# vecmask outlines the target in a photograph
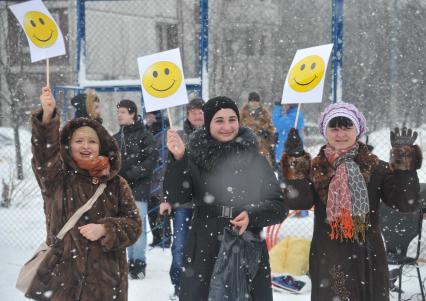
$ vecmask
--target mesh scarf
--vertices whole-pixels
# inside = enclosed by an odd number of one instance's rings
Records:
[[[327,219],[331,227],[330,238],[333,240],[338,239],[342,240],[365,241],[365,233],[368,225],[369,201],[367,187],[359,167],[354,159],[358,152],[358,144],[355,145],[347,149],[337,151],[333,149],[328,145],[325,149],[325,155],[327,159],[333,166],[336,170],[335,176],[331,180],[328,191],[328,196],[326,209]]]

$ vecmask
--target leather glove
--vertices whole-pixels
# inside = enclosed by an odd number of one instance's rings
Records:
[[[304,153],[302,140],[298,133],[298,132],[295,128],[291,128],[286,141],[284,145],[285,147],[285,152],[290,155],[299,156],[303,155]]]
[[[400,131],[398,127],[396,127],[393,132],[392,130],[390,133],[390,139],[392,147],[396,147],[408,145],[413,145],[418,135],[418,134],[415,130],[413,133],[412,129],[408,129],[405,127],[402,128],[402,132],[400,134]]]

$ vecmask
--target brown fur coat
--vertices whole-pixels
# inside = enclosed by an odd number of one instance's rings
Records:
[[[242,107],[240,114],[241,125],[248,127],[256,134],[260,153],[265,156],[271,166],[274,160],[275,156],[274,152],[275,144],[275,129],[272,123],[271,115],[269,111],[261,105],[258,116],[254,116],[253,112],[250,108],[249,104],[247,104]]]
[[[130,189],[126,181],[117,175],[120,168],[120,153],[114,140],[98,122],[84,118],[75,119],[67,123],[59,135],[59,115],[56,111],[54,117],[47,125],[41,122],[42,112],[37,110],[32,117],[32,147],[33,155],[32,164],[35,175],[42,191],[46,220],[47,244],[55,243],[55,236],[70,216],[93,195],[100,182],[105,182],[107,186],[103,193],[92,207],[65,236],[62,242],[55,244],[55,254],[39,271],[41,281],[37,289],[42,292],[48,291],[48,294],[41,294],[37,300],[72,301],[116,300],[127,301],[128,271],[126,255],[126,248],[137,240],[141,232],[141,220]],[[89,176],[87,172],[78,168],[71,157],[68,144],[73,132],[83,125],[91,126],[98,134],[100,141],[100,154],[109,157],[111,170],[109,176],[97,180]],[[78,227],[90,223],[104,224],[107,234],[97,241],[90,241],[80,234]],[[44,273],[53,273],[53,277],[44,278]],[[49,278],[51,282],[42,282]]]

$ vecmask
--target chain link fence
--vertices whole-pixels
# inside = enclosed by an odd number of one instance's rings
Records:
[[[137,65],[137,57],[179,47],[181,51],[185,77],[190,79],[198,76],[198,33],[199,29],[198,12],[198,1],[169,0],[161,1],[48,1],[44,2],[64,33],[67,55],[51,59],[51,86],[56,87],[54,91],[63,122],[74,117],[74,109],[70,103],[70,99],[77,94],[85,91],[85,88],[75,86],[80,72],[85,85],[95,89],[101,100],[103,123],[111,134],[118,132],[116,117],[116,104],[122,99],[132,99],[138,106],[140,114],[144,114],[142,97],[139,89],[134,86],[139,77]],[[9,113],[10,107],[15,102],[6,103],[2,98],[0,110],[2,114],[0,132],[0,143],[2,150],[0,157],[0,166],[2,182],[0,186],[1,203],[0,214],[4,231],[0,238],[0,244],[25,248],[34,248],[45,238],[45,220],[41,195],[31,167],[30,114],[38,105],[38,95],[45,78],[44,62],[32,64],[28,61],[29,53],[25,42],[26,38],[19,25],[7,8],[15,1],[0,1],[0,9],[2,30],[0,51],[2,59],[7,57],[8,61],[2,60],[0,65],[2,77],[0,79],[1,95],[7,94],[14,97],[10,91],[19,88],[22,92],[16,95],[16,101],[20,106],[21,120],[17,121]],[[185,108],[172,109],[175,123],[178,128],[182,120]],[[76,61],[78,54],[78,42],[85,36],[85,50],[81,54],[79,70]],[[14,126],[19,133],[20,143],[20,151],[16,152]],[[198,89],[188,85],[188,93],[191,98],[198,95]],[[24,82],[20,87],[12,86],[14,80],[21,77]],[[16,76],[9,80],[3,74]],[[17,163],[18,157],[22,157],[22,163]],[[18,170],[22,170],[18,180]],[[6,69],[9,62],[12,68]]]
[[[389,132],[395,125],[412,127],[419,132],[418,144],[425,150],[426,127],[424,123],[425,107],[425,77],[426,63],[422,57],[426,49],[426,39],[419,40],[426,35],[423,25],[426,20],[425,4],[418,2],[394,1],[391,6],[388,1],[349,0],[344,2],[343,30],[344,34],[343,49],[342,100],[353,103],[363,111],[369,124],[369,133],[362,140],[373,146],[373,151],[380,159],[388,161],[390,148]],[[248,94],[252,91],[259,92],[262,105],[272,110],[275,102],[281,99],[284,81],[295,53],[299,49],[330,43],[331,35],[332,6],[330,2],[309,0],[291,1],[260,1],[224,0],[209,3],[209,82],[211,95],[228,95],[239,103],[240,107],[247,103]],[[331,68],[329,67],[324,89],[323,104],[306,104],[301,107],[305,117],[305,137],[307,150],[315,157],[324,141],[315,125],[320,113],[331,101]],[[284,222],[280,230],[279,239],[292,235],[311,239],[313,225],[312,214],[304,218],[293,216]],[[426,182],[426,169],[422,168],[418,173],[421,182]],[[421,257],[426,259],[426,245],[422,242]],[[411,252],[416,247],[410,247]]]
[[[418,144],[426,150],[426,126],[422,118],[425,114],[425,62],[421,55],[425,52],[426,32],[422,25],[426,22],[425,5],[421,2],[395,1],[395,5],[389,5],[387,1],[349,0],[344,3],[343,81],[342,94],[345,101],[352,102],[365,112],[369,126],[368,143],[375,147],[373,152],[387,162],[389,155],[389,130],[394,126],[403,124],[419,130]],[[209,45],[209,96],[227,95],[242,105],[246,104],[249,91],[258,91],[262,104],[269,109],[281,98],[284,81],[295,52],[299,49],[329,43],[331,39],[332,2],[308,0],[220,0],[209,2]],[[199,77],[199,0],[142,1],[85,1],[85,51],[81,65],[87,82],[92,83],[100,96],[105,127],[112,133],[118,132],[114,105],[124,97],[135,101],[143,112],[140,92],[127,90],[129,81],[139,78],[136,61],[137,57],[177,47],[181,49],[185,78]],[[0,141],[7,141],[2,147],[1,170],[3,182],[9,183],[10,208],[0,208],[0,213],[5,230],[0,238],[0,244],[35,247],[44,236],[44,220],[41,197],[30,168],[30,133],[26,122],[20,130],[22,149],[24,180],[17,181],[12,166],[16,161],[13,132],[7,122],[0,132]],[[75,84],[79,73],[75,66],[77,43],[77,18],[78,8],[75,1],[44,1],[49,9],[55,12],[66,38],[67,57],[52,59],[53,85]],[[330,78],[325,81],[324,103],[303,105],[302,110],[305,116],[305,134],[310,142],[305,145],[312,155],[316,155],[323,141],[315,127],[320,112],[331,100]],[[291,217],[298,222],[284,224],[283,236],[296,234],[308,238],[312,235],[312,216],[305,218]],[[36,100],[42,80],[42,64],[33,64],[30,68],[34,75],[27,80],[25,96]],[[71,118],[74,113],[69,101],[78,88],[57,88],[58,105],[62,108],[63,120]],[[14,21],[8,16],[7,26],[20,40],[25,39]],[[180,120],[185,114],[184,108],[173,109],[175,127],[181,127]],[[23,110],[27,119],[37,100]],[[426,182],[426,169],[418,171],[421,182]],[[120,81],[120,88],[113,90],[108,81]],[[426,258],[426,247],[422,244],[422,258]],[[0,46],[1,54],[13,54]],[[1,15],[8,14],[3,3]],[[6,185],[2,184],[3,204]],[[0,87],[5,90],[3,78]],[[2,114],[8,111],[2,108]]]

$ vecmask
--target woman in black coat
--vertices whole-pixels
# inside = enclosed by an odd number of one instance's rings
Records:
[[[185,252],[180,296],[180,300],[207,300],[211,276],[220,246],[220,239],[225,226],[231,225],[238,230],[240,235],[247,230],[259,237],[262,227],[282,222],[287,215],[287,210],[283,202],[280,187],[273,172],[265,158],[260,155],[256,142],[256,137],[248,128],[240,127],[238,109],[234,101],[225,97],[216,97],[208,101],[203,107],[205,123],[205,128],[198,130],[191,137],[187,148],[175,130],[168,130],[167,146],[171,154],[167,167],[164,184],[166,199],[175,205],[193,199],[195,206],[194,214]],[[252,282],[252,289],[250,293],[252,300],[272,300],[269,258],[265,243],[263,243],[260,267]]]

